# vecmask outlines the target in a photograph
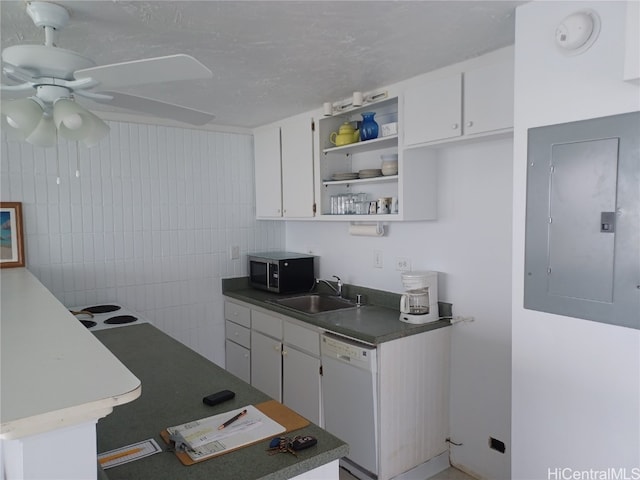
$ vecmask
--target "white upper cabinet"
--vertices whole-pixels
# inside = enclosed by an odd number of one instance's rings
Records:
[[[254,130],[255,171],[256,217],[273,217],[277,218],[282,216],[282,187],[280,141],[280,128],[276,126],[267,126]]]
[[[464,116],[463,131],[465,135],[469,135],[499,131],[513,128],[514,86],[514,77],[513,64],[504,62],[467,71],[464,75]]]
[[[479,135],[488,135],[507,131],[513,128],[513,62],[502,62],[484,66],[426,81],[405,90],[404,99],[404,147],[454,140],[460,137]]]
[[[282,186],[283,217],[312,217],[314,213],[313,165],[313,145],[312,118],[301,119],[295,118],[281,122]]]
[[[302,118],[298,116],[254,130],[255,168],[256,218],[305,218],[314,216],[313,159],[313,137],[311,117]]]
[[[458,137],[462,134],[462,74],[458,74],[448,77],[432,80],[415,87],[407,89],[404,94],[404,142],[405,146]]]

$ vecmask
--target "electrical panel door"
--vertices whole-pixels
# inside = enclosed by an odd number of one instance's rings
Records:
[[[640,329],[640,134],[640,112],[530,129],[528,139],[527,199],[524,308]]]

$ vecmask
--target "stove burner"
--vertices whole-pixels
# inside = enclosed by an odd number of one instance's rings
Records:
[[[85,327],[89,329],[97,325],[97,323],[93,321],[84,320],[80,320],[80,321]]]
[[[115,311],[120,310],[121,307],[117,305],[99,305],[95,306],[84,308],[81,310],[95,314],[107,313]]]
[[[138,319],[137,317],[130,315],[122,315],[118,316],[115,316],[108,319],[103,322],[106,324],[112,324],[110,325],[118,324],[122,324],[131,323],[137,321]]]

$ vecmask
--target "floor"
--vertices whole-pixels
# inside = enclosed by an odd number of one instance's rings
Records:
[[[457,469],[451,467],[430,478],[427,480],[474,480],[474,478]],[[340,480],[359,480],[353,476],[343,469],[341,467],[340,472]]]

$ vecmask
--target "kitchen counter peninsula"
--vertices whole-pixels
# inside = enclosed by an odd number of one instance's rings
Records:
[[[271,399],[267,396],[149,324],[141,324],[95,332],[96,337],[142,381],[142,395],[137,401],[124,406],[97,424],[98,449],[100,453],[154,437],[162,448],[166,446],[159,434],[168,427],[232,410],[249,404],[254,405]],[[323,472],[319,478],[337,478],[337,459],[348,454],[348,445],[314,424],[286,435],[306,434],[316,436],[318,445],[298,453],[298,459],[290,454],[267,455],[265,451],[268,440],[189,466],[184,466],[173,453],[163,452],[106,470],[109,480],[151,479],[155,480],[188,478],[192,480],[208,479],[225,480],[277,480],[297,477],[306,478],[305,474],[333,465],[335,475]],[[236,392],[235,398],[213,407],[202,404],[202,397],[226,389]]]
[[[448,318],[425,324],[411,324],[400,321],[398,308],[400,295],[382,291],[348,285],[343,288],[345,298],[355,298],[356,294],[366,295],[367,301],[365,305],[359,307],[308,315],[272,302],[277,299],[296,296],[296,294],[281,295],[252,288],[249,284],[247,277],[222,279],[222,293],[227,297],[242,301],[304,322],[329,331],[347,336],[372,345],[378,345],[385,342],[449,326],[451,322]],[[439,302],[440,317],[450,317],[452,305],[444,302]]]
[[[110,352],[24,267],[1,270],[1,337],[0,434],[4,459],[3,472],[6,478],[92,478],[96,471],[96,421],[112,412],[114,408],[138,398],[141,390],[140,381]]]

